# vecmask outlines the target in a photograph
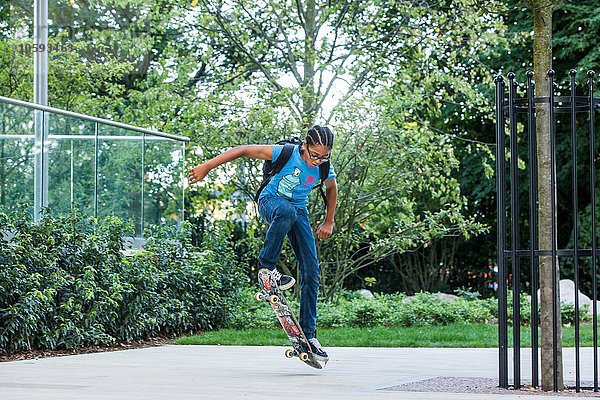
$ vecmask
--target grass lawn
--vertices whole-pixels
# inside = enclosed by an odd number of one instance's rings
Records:
[[[336,328],[319,330],[319,340],[324,346],[331,347],[406,347],[491,348],[498,346],[497,325],[475,324],[455,324],[443,326],[410,327]],[[244,330],[228,329],[207,332],[199,335],[179,338],[175,343],[182,345],[263,345],[288,346],[289,342],[280,326],[267,329],[261,328]],[[593,340],[591,324],[581,324],[580,339],[581,346],[592,346]],[[563,332],[564,347],[574,347],[574,327],[563,327]],[[531,331],[529,327],[521,327],[521,347],[530,347],[530,339]],[[509,345],[512,345],[512,327],[509,333]]]

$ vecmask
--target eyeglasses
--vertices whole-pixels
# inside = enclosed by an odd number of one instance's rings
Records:
[[[325,162],[329,160],[330,158],[330,154],[326,155],[328,156],[323,156],[313,155],[308,146],[308,144],[306,144],[306,146],[309,158],[312,160],[323,162]]]

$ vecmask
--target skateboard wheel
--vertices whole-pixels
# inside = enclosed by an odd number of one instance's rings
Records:
[[[271,295],[269,298],[269,302],[273,304],[275,304],[279,302],[279,299],[277,295]]]
[[[257,301],[262,301],[263,299],[263,294],[261,292],[257,292],[254,297],[255,297],[256,302]]]
[[[301,353],[299,357],[301,361],[307,361],[309,358],[308,354],[303,352],[304,353]]]
[[[289,349],[288,348],[285,352],[285,356],[288,358],[292,358],[294,355],[295,354],[293,350]]]

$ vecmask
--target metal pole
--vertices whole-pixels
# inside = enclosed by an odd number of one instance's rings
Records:
[[[532,363],[532,387],[539,387],[539,364],[538,359],[539,355],[538,346],[538,329],[539,325],[537,292],[539,285],[539,266],[538,259],[536,255],[538,230],[537,205],[537,142],[535,133],[533,82],[534,71],[527,71],[528,134],[529,138],[530,190],[529,189],[530,197],[529,201],[530,213],[530,247],[531,269],[531,329]]]
[[[98,207],[99,203],[98,199],[99,193],[99,174],[100,162],[99,158],[100,154],[99,143],[99,123],[95,121],[94,126],[94,134],[95,138],[94,143],[94,150],[95,154],[94,159],[94,196],[93,200],[94,216],[97,217],[98,215]]]
[[[181,222],[185,221],[185,194],[186,196],[185,190],[186,168],[186,161],[185,163],[186,157],[186,148],[185,143],[186,142],[182,143],[182,169],[180,177],[181,187],[182,187],[181,214]]]
[[[182,136],[169,134],[162,132],[122,123],[110,120],[74,112],[47,106],[36,104],[0,96],[0,104],[9,104],[24,108],[44,111],[47,113],[53,115],[60,115],[101,124],[103,126],[108,126],[131,131],[145,133],[150,136],[147,139],[148,141],[150,137],[165,138],[180,141],[189,142],[190,138]],[[52,135],[55,136],[69,137],[74,135]],[[81,137],[85,137],[85,135],[75,135],[77,139]],[[112,136],[110,135],[106,135],[103,137]],[[120,137],[124,135],[116,135]]]
[[[48,67],[47,58],[48,36],[48,0],[34,0],[34,89],[34,103],[42,105],[48,105]],[[46,150],[48,130],[48,120],[43,111],[35,110],[34,115],[35,142],[34,149],[35,156],[34,163],[34,219],[39,219],[42,208],[48,206],[48,155]]]
[[[75,191],[74,178],[74,153],[75,151],[74,140],[70,140],[70,186],[69,184],[70,190],[70,204],[69,208],[71,211],[74,207],[75,203],[75,196],[74,189]]]
[[[517,115],[515,111],[516,83],[514,79],[516,75],[512,72],[507,75],[509,79],[509,91],[508,108],[509,122],[510,144],[510,171],[511,227],[511,254],[512,276],[513,300],[513,362],[514,388],[517,389],[521,387],[520,368],[520,273],[519,268],[520,263],[517,255],[517,251],[519,247],[519,224],[518,220],[519,216],[518,175],[518,160]]]
[[[574,264],[575,305],[575,360],[576,382],[576,392],[580,392],[580,346],[579,301],[579,253],[578,230],[578,194],[577,165],[577,140],[576,117],[576,79],[576,70],[572,69],[569,71],[571,79],[571,134],[572,156],[572,195],[573,217],[573,234]]]
[[[496,88],[496,179],[497,205],[497,237],[498,269],[498,317],[499,369],[499,386],[503,388],[508,388],[508,351],[507,328],[507,303],[505,259],[504,251],[505,249],[505,233],[506,219],[505,196],[505,141],[503,103],[504,103],[504,81],[502,76],[498,75],[495,80]]]
[[[591,203],[592,233],[592,266],[591,270],[592,278],[592,288],[593,328],[593,345],[594,391],[598,391],[598,339],[597,296],[597,247],[596,224],[596,198],[595,194],[596,186],[595,159],[596,155],[595,132],[595,113],[593,91],[594,93],[594,80],[595,72],[590,70],[587,74],[588,76],[589,106],[590,117],[589,122],[590,148]]]
[[[549,70],[547,74],[549,78],[549,104],[550,136],[551,158],[551,220],[552,242],[551,246],[552,268],[552,316],[553,338],[553,385],[554,391],[558,391],[558,335],[557,328],[559,315],[558,314],[557,289],[558,285],[557,278],[558,267],[557,262],[557,238],[556,215],[557,191],[556,156],[556,130],[554,118],[554,82],[555,70]]]
[[[144,210],[145,196],[144,192],[145,188],[145,164],[146,142],[146,137],[145,132],[142,136],[142,141],[141,164],[141,191],[140,208],[141,206],[140,213],[140,228],[139,226],[140,231],[139,233],[140,237],[143,237],[144,229],[144,224],[145,214]]]

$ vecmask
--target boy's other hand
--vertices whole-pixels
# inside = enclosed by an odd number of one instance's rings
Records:
[[[318,227],[317,232],[317,236],[320,240],[324,240],[328,238],[332,235],[334,225],[333,222],[329,222],[325,221]]]
[[[204,163],[196,166],[191,169],[190,170],[188,176],[188,180],[190,184],[194,184],[203,180],[210,170],[210,168]]]

